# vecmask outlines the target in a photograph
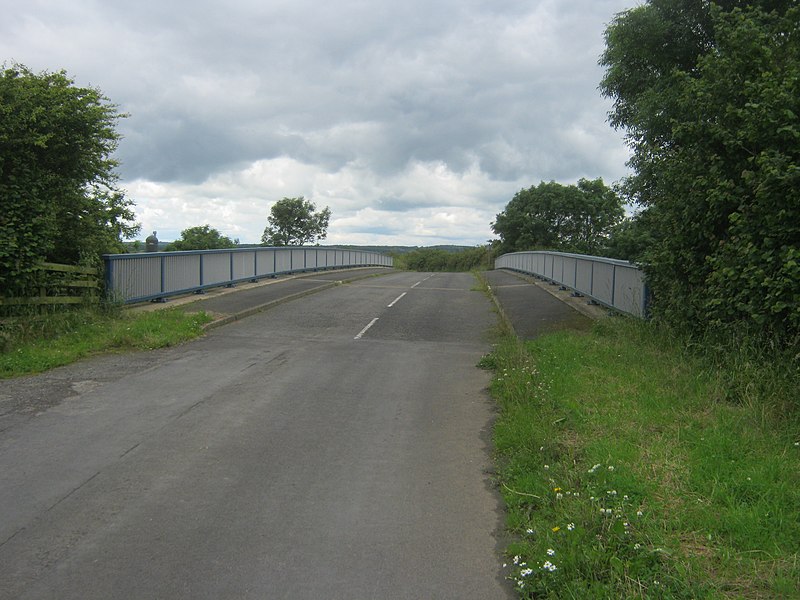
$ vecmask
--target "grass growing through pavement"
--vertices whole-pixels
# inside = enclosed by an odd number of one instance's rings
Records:
[[[501,409],[494,433],[500,489],[508,506],[507,526],[515,535],[508,551],[507,570],[522,598],[799,598],[800,594],[800,437],[796,370],[778,368],[775,372],[742,354],[722,365],[687,352],[681,341],[644,324],[616,318],[597,325],[590,334],[563,331],[523,345],[507,335],[481,363],[495,372],[491,389]]]
[[[212,319],[204,313],[184,313],[177,309],[170,309],[141,313],[132,313],[118,309],[113,310],[79,310],[4,319],[0,324],[0,378],[5,378],[41,372],[73,362],[89,355],[110,351],[143,350],[175,345],[201,335],[203,325]]]

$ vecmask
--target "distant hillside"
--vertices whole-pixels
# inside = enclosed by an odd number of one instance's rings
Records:
[[[122,243],[127,253],[141,253],[145,252],[145,241],[135,240],[137,241],[127,241]],[[170,241],[158,241],[158,251],[164,251],[167,245],[173,242]]]
[[[473,248],[473,246],[443,245],[429,246],[368,246],[346,245],[339,245],[337,246],[325,246],[328,247],[334,247],[367,251],[371,251],[388,254],[403,254],[423,249],[433,249],[442,250],[448,252],[459,252]]]
[[[473,246],[444,245],[428,246],[370,246],[348,245],[320,245],[320,248],[337,248],[376,252],[386,254],[403,254],[422,249],[436,249],[455,253],[474,248]],[[145,252],[145,244],[141,241],[133,241],[131,242],[123,242],[127,252],[132,253]],[[158,247],[159,251],[164,251],[166,247],[172,241],[159,241]],[[240,244],[237,248],[249,248],[260,247],[260,244]]]

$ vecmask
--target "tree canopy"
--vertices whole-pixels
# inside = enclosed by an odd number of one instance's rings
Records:
[[[316,213],[316,205],[302,197],[290,198],[284,198],[276,202],[272,207],[268,219],[268,224],[262,236],[262,243],[269,246],[283,246],[312,244],[326,237],[331,212],[328,206]]]
[[[186,229],[181,232],[181,238],[173,242],[166,247],[167,251],[203,250],[214,249],[224,249],[236,247],[238,244],[238,240],[233,240],[227,236],[223,235],[216,229],[207,224],[206,225],[191,227]]]
[[[623,218],[624,212],[619,196],[600,179],[592,180],[581,179],[576,185],[565,185],[551,181],[519,191],[496,218],[492,226],[493,231],[500,236],[501,242],[500,252],[507,252],[538,249],[568,251],[592,254],[598,252],[603,246],[612,228]]]
[[[116,163],[111,157],[120,138],[115,130],[116,121],[124,116],[98,90],[76,87],[64,72],[35,74],[21,65],[13,65],[0,72],[0,222],[0,283],[5,295],[21,294],[34,283],[36,266],[45,260],[72,264],[98,262],[102,252],[122,251],[122,239],[135,235],[139,227],[133,223],[132,203],[117,187]]]
[[[642,206],[651,245],[641,256],[654,296],[655,315],[686,326],[750,326],[786,339],[800,334],[800,25],[800,8],[792,1],[771,0],[711,3],[687,0],[651,0],[616,17],[606,30],[606,50],[600,61],[607,69],[600,89],[615,102],[610,123],[625,130],[633,155],[630,163],[635,173],[623,185],[628,198]]]

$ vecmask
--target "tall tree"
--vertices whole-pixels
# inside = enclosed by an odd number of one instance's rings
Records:
[[[788,340],[800,334],[800,9],[794,1],[719,2],[652,0],[617,16],[606,31],[607,48],[601,60],[607,71],[600,88],[615,101],[610,123],[625,130],[633,152],[631,163],[635,173],[624,185],[627,195],[642,206],[652,243],[644,255],[644,265],[654,294],[656,315],[692,327],[750,325]]]
[[[605,185],[601,179],[591,180],[581,179],[577,185],[564,185],[552,181],[521,190],[515,195],[502,212],[498,214],[491,228],[501,239],[501,252],[537,249],[545,249],[586,253],[596,253],[603,245],[612,227],[622,219],[624,213],[620,199],[616,193]]]
[[[121,239],[137,234],[138,226],[133,221],[132,203],[117,187],[116,163],[111,157],[119,138],[115,130],[116,121],[124,116],[98,90],[76,87],[64,72],[35,74],[21,65],[13,65],[0,72],[0,250],[0,285],[4,295],[21,294],[35,282],[35,267],[44,260],[71,263],[98,262],[102,252],[122,251]]]
[[[269,246],[282,246],[311,244],[326,237],[331,212],[327,206],[317,213],[315,204],[301,197],[295,198],[284,198],[273,205],[268,218],[268,224],[262,236],[262,243]]]
[[[206,225],[187,228],[181,232],[181,238],[168,245],[165,250],[170,251],[201,250],[216,249],[224,249],[236,247],[238,244],[238,240],[233,240],[227,236],[223,235],[216,229],[207,224]]]
[[[651,228],[649,222],[649,213],[645,211],[626,218],[612,228],[607,242],[602,252],[603,256],[631,261],[640,264],[643,256],[653,244]]]

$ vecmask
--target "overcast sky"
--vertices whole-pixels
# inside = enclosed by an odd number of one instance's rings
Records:
[[[605,120],[611,104],[597,90],[603,72],[596,62],[604,47],[603,31],[615,14],[637,4],[633,0],[177,0],[0,0],[0,62],[19,62],[37,72],[66,70],[79,86],[96,86],[129,117],[119,122],[121,186],[133,200],[143,238],[156,229],[160,240],[175,240],[186,227],[207,224],[244,243],[260,242],[271,204],[284,197],[303,196],[333,212],[325,244],[431,245],[484,243],[493,236],[489,225],[518,190],[551,179],[565,184],[600,176],[609,184],[625,176],[628,153],[621,136]]]

